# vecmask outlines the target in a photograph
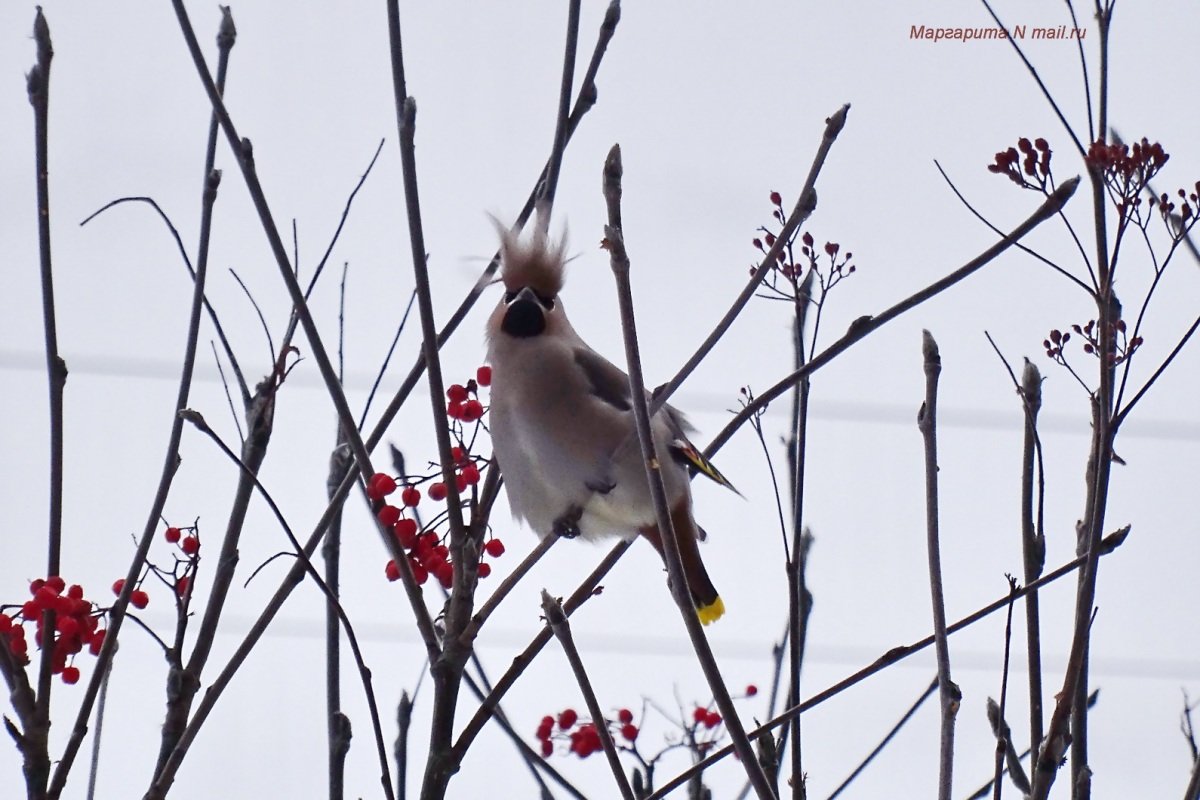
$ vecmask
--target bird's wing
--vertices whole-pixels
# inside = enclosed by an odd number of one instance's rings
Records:
[[[574,352],[575,361],[587,379],[592,394],[618,411],[626,413],[632,410],[628,378],[625,373],[602,356],[585,347],[578,347]],[[741,495],[728,479],[692,445],[685,434],[693,429],[682,412],[668,404],[661,409],[672,438],[668,446],[675,460],[690,470],[704,475],[715,482]]]
[[[577,347],[574,352],[574,360],[586,378],[592,394],[618,411],[627,412],[632,410],[630,389],[627,375],[601,355],[585,347]]]

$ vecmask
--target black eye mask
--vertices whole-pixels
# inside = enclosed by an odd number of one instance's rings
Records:
[[[540,306],[547,311],[551,310],[555,304],[555,299],[552,297],[547,297],[529,288],[529,293],[533,294]],[[518,296],[520,292],[514,291],[508,291],[504,296],[504,301],[506,305],[512,303]]]

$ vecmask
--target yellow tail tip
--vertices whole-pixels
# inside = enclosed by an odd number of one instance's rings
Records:
[[[717,620],[723,616],[725,612],[725,607],[722,598],[718,597],[711,603],[696,608],[699,619],[702,624],[707,625]]]

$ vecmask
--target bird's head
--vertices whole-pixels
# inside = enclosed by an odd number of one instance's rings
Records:
[[[500,273],[505,292],[491,320],[489,328],[492,335],[503,334],[514,338],[523,339],[556,333],[568,327],[558,297],[563,285],[566,243],[564,238],[552,244],[544,233],[537,230],[529,241],[521,241],[517,234],[501,228],[501,262]]]

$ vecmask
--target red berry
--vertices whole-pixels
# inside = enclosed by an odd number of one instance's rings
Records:
[[[467,488],[468,484],[463,474],[459,474],[455,476],[455,480],[457,489],[460,494],[464,492]]]
[[[545,738],[541,740],[541,750],[543,757],[550,757],[553,753],[553,744],[549,738]]]
[[[401,492],[401,500],[403,504],[408,507],[414,507],[418,505],[421,498],[421,492],[416,487],[408,486]]]
[[[428,580],[428,572],[425,567],[413,559],[410,558],[410,567],[413,573],[415,581],[418,585],[422,585]]]
[[[384,473],[375,473],[368,482],[367,491],[368,496],[373,500],[377,500],[389,495],[395,491],[397,487],[395,480],[390,476]]]
[[[618,719],[623,725],[627,725],[633,721],[633,713],[628,709],[621,709],[618,713]]]
[[[106,630],[97,630],[91,635],[89,642],[89,651],[94,655],[98,655],[103,644],[106,634]]]
[[[175,589],[177,596],[181,598],[186,596],[190,583],[190,578],[186,575],[178,578],[176,582]]]
[[[639,730],[634,724],[626,724],[621,727],[621,735],[627,740],[631,742],[636,740]]]
[[[74,637],[79,633],[80,625],[79,621],[74,616],[60,616],[56,622],[56,627],[58,631],[64,639]]]
[[[440,563],[435,571],[435,575],[444,588],[450,588],[453,584],[453,566],[448,562],[444,561]]]
[[[447,489],[444,483],[439,482],[430,485],[428,489],[428,495],[432,501],[439,502],[445,499],[447,495]]]
[[[447,407],[447,415],[453,419],[461,419],[463,415],[463,408],[464,404],[459,402],[450,402]]]
[[[461,419],[465,422],[472,422],[480,419],[483,415],[483,406],[478,400],[472,399],[465,402],[462,407]]]
[[[447,396],[451,403],[462,403],[466,401],[468,397],[468,393],[466,388],[459,384],[452,384],[446,391]]]
[[[67,591],[67,596],[73,599],[78,600],[82,599],[84,595],[84,589],[79,585],[75,584],[70,586]]]
[[[476,380],[479,386],[489,386],[492,381],[492,367],[484,365],[478,368],[476,374]]]
[[[64,579],[59,576],[52,576],[46,579],[45,584],[48,587],[56,594],[60,594],[65,590],[66,586]]]
[[[0,614],[0,634],[8,633],[13,627],[12,619],[4,614]]]
[[[501,556],[505,552],[505,548],[501,540],[497,538],[493,538],[484,544],[484,551],[490,556],[494,558]]]
[[[406,549],[411,549],[416,543],[417,530],[418,530],[415,520],[404,518],[395,523],[394,528],[400,545]]]
[[[74,666],[68,666],[63,669],[61,674],[63,682],[70,685],[77,683],[80,677],[80,670]]]
[[[37,602],[31,600],[25,602],[22,607],[22,616],[27,620],[40,620],[42,608]]]
[[[772,191],[770,194],[770,200],[773,205],[778,206],[782,206],[782,199],[780,193],[776,191]]]
[[[399,580],[401,576],[398,566],[394,560],[389,560],[386,565],[385,569],[385,573],[387,580],[393,582]]]
[[[466,464],[461,471],[461,476],[467,485],[476,485],[480,479],[480,473],[477,467],[473,464]]]
[[[181,532],[179,528],[175,527],[168,527],[164,533],[165,540],[169,543],[175,543],[179,541],[181,537]]]
[[[189,556],[196,555],[200,547],[200,542],[197,537],[189,535],[189,536],[183,538],[180,546],[183,552]]]
[[[489,576],[491,572],[491,565],[485,562],[478,565],[478,578],[485,578]]]
[[[692,716],[695,723],[703,723],[709,713],[706,708],[698,706],[694,710]]]
[[[708,712],[705,717],[704,724],[707,728],[711,729],[722,723],[722,718],[719,713],[715,712]]]
[[[574,726],[578,719],[578,713],[572,709],[566,709],[558,715],[558,723],[561,730],[566,730]]]
[[[148,593],[143,590],[137,589],[132,592],[130,596],[130,603],[139,609],[143,609],[148,605],[149,599]]]
[[[392,526],[398,522],[401,516],[401,512],[399,508],[391,505],[385,505],[380,508],[377,514],[379,521],[384,525]]]
[[[30,583],[29,590],[31,595],[35,595],[39,590],[45,586],[46,580],[38,578],[40,579],[36,579]]]
[[[758,691],[757,685],[751,684],[746,687],[745,691],[746,697],[752,697],[756,695]]]
[[[114,595],[119,595],[122,591],[124,587],[125,582],[125,578],[121,578],[113,582],[112,589]]]

